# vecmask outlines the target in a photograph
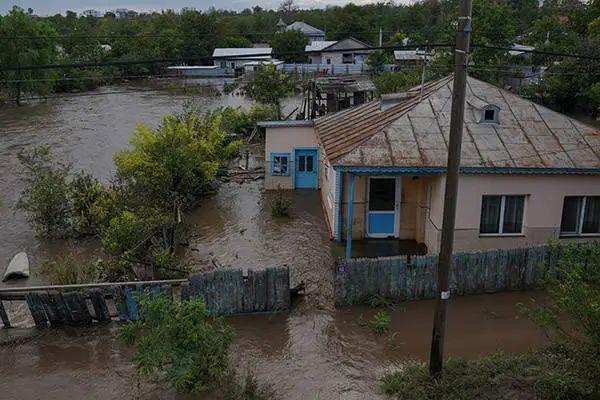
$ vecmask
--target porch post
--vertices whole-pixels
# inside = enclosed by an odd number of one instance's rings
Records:
[[[350,173],[349,176],[348,199],[347,220],[347,224],[346,231],[347,229],[346,242],[346,259],[351,259],[351,254],[352,232],[353,210],[354,188],[354,178],[355,178],[354,174]]]

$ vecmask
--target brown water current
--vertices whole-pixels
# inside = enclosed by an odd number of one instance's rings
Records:
[[[379,310],[367,307],[333,308],[333,268],[335,257],[342,253],[338,244],[330,242],[317,191],[296,191],[289,194],[293,206],[291,219],[273,218],[270,212],[271,194],[262,190],[262,180],[243,183],[225,182],[216,194],[205,199],[200,206],[184,218],[190,227],[190,240],[181,249],[181,257],[197,271],[219,268],[257,268],[286,264],[290,265],[293,285],[305,283],[305,296],[296,300],[290,313],[274,315],[246,315],[226,318],[237,332],[230,358],[241,374],[250,369],[261,382],[271,385],[282,399],[372,399],[381,397],[378,380],[389,368],[412,359],[423,360],[427,358],[433,313],[433,302],[428,300],[408,303],[390,310],[391,324],[388,334],[379,335],[363,323]],[[0,225],[0,271],[17,251],[25,250],[31,254],[34,270],[41,258],[74,252],[88,256],[95,251],[96,244],[60,241],[42,242],[36,240],[23,215],[13,209],[21,189],[16,151],[39,144],[50,144],[61,158],[104,179],[112,173],[112,153],[125,148],[136,123],[157,124],[165,114],[180,110],[187,97],[161,91],[129,93],[58,100],[22,108],[6,107],[0,109]],[[0,399],[125,399],[187,399],[159,385],[138,382],[130,359],[133,352],[118,339],[118,324],[82,330],[50,330],[43,332],[32,329],[23,306],[12,305],[8,310],[19,328],[0,332]],[[499,351],[516,354],[545,341],[541,332],[529,321],[517,317],[516,304],[533,298],[543,301],[543,294],[538,292],[515,292],[511,293],[452,298],[449,308],[446,351],[449,356],[472,358]],[[196,97],[197,104],[208,109],[223,105],[248,105],[240,96]],[[39,282],[35,276],[22,284]],[[287,102],[289,110],[297,99]],[[260,160],[260,149],[253,154]],[[192,398],[211,398],[205,395]]]

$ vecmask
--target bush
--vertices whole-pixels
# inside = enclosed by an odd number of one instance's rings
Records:
[[[210,388],[213,382],[221,382],[228,372],[228,350],[234,336],[232,329],[225,325],[222,319],[211,317],[202,300],[193,299],[177,304],[163,295],[155,296],[146,295],[139,298],[139,308],[143,319],[129,323],[122,328],[121,336],[127,343],[135,346],[136,351],[133,360],[139,372],[145,377],[158,380],[165,380],[171,387],[181,392],[199,392]]]
[[[18,154],[18,158],[26,170],[23,179],[25,187],[18,202],[17,207],[25,212],[29,222],[33,225],[36,232],[40,237],[56,238],[77,237],[98,234],[102,226],[106,221],[110,213],[110,194],[94,177],[83,172],[74,174],[70,165],[64,164],[55,159],[48,147],[42,146],[27,152],[23,151]]]
[[[274,217],[289,217],[291,212],[292,203],[290,199],[285,195],[283,190],[279,189],[278,188],[277,192],[271,202],[271,212]]]

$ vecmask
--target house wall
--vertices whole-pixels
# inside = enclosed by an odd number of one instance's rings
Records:
[[[337,192],[337,173],[330,164],[322,152],[320,152],[319,169],[319,184],[321,197],[321,201],[331,239],[335,236],[337,220],[336,216]]]
[[[294,184],[293,180],[294,172],[294,148],[318,148],[319,144],[313,126],[302,127],[287,127],[265,128],[265,189],[269,190],[273,190],[279,187],[283,189],[294,189]],[[289,175],[285,176],[271,176],[271,153],[290,153],[289,166]]]
[[[484,174],[480,175],[461,175],[459,182],[454,249],[460,251],[510,248],[545,244],[548,240],[559,238],[563,202],[564,196],[577,195],[600,195],[600,176],[570,175],[511,175]],[[523,225],[523,236],[480,236],[479,231],[482,196],[486,194],[526,195]],[[440,232],[442,220],[445,178],[441,177],[430,185],[430,224],[426,241],[430,253],[439,252]],[[562,239],[566,241],[590,240],[590,237]]]

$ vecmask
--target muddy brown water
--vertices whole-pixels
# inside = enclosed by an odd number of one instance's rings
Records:
[[[222,267],[256,268],[286,264],[291,265],[292,284],[306,283],[306,292],[289,313],[277,315],[249,315],[226,318],[236,331],[236,339],[231,352],[232,362],[242,371],[253,370],[260,382],[272,385],[282,399],[369,399],[381,397],[378,380],[392,365],[414,359],[423,360],[427,356],[433,311],[432,301],[412,302],[392,310],[390,332],[379,336],[364,324],[377,310],[366,307],[350,307],[339,309],[333,308],[333,264],[336,256],[343,254],[343,248],[329,240],[317,192],[299,190],[289,194],[293,204],[291,219],[273,218],[270,213],[271,195],[262,189],[262,180],[241,183],[225,183],[215,195],[206,199],[201,206],[186,216],[191,238],[180,254],[197,272]],[[40,259],[68,253],[94,254],[94,242],[37,241],[22,214],[13,209],[21,189],[16,151],[39,144],[50,144],[60,158],[105,179],[112,173],[112,153],[126,146],[136,123],[157,124],[165,114],[180,110],[187,97],[162,91],[138,93],[133,86],[129,93],[58,100],[20,108],[4,107],[0,110],[0,198],[0,267],[4,267],[15,252],[25,250],[31,255],[34,271]],[[51,330],[41,333],[31,328],[24,305],[12,304],[8,309],[19,328],[0,331],[0,342],[14,342],[19,344],[0,345],[0,399],[127,398],[169,399],[184,398],[161,386],[138,383],[130,360],[132,353],[117,337],[118,324],[84,330]],[[455,298],[451,300],[446,351],[451,356],[472,358],[498,351],[518,353],[545,341],[542,333],[528,321],[517,317],[515,304],[533,298],[543,299],[543,294],[534,292],[511,293]],[[194,102],[208,109],[223,105],[244,106],[248,101],[238,96],[197,97]],[[26,284],[40,282],[34,275]],[[116,90],[106,87],[97,92]]]

